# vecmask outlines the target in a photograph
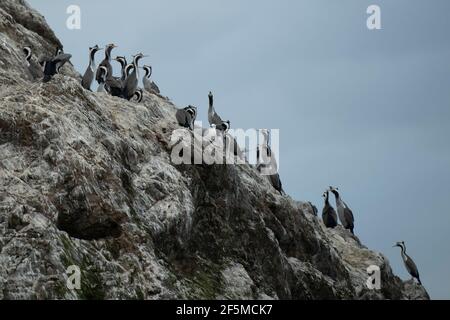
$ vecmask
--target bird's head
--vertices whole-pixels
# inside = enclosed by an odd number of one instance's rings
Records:
[[[125,57],[123,56],[117,56],[112,60],[114,60],[120,63],[123,67],[127,65],[127,62]]]
[[[187,112],[193,116],[194,117],[196,116],[197,112],[197,108],[195,106],[189,105],[189,106],[185,108],[186,112]]]
[[[401,242],[397,242],[393,247],[398,247],[403,248],[405,244],[405,242],[403,241],[399,241]]]
[[[96,52],[104,49],[102,48],[101,48],[97,45],[94,46],[89,48],[90,52]]]
[[[32,50],[31,46],[26,46],[24,47],[23,48],[23,52],[25,55],[27,60],[29,60],[31,58]]]
[[[143,68],[145,71],[145,73],[146,77],[150,77],[152,74],[152,67],[148,65],[144,65]]]
[[[148,57],[142,53],[139,53],[133,56],[133,61],[136,63],[141,59],[145,57]]]
[[[330,186],[328,190],[329,191],[333,193],[336,197],[339,197],[339,188]]]
[[[134,65],[133,64],[129,64],[125,66],[125,74],[128,76],[132,69],[134,69]]]

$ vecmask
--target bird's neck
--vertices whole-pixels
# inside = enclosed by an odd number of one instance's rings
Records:
[[[401,250],[402,254],[405,258],[406,256],[406,246],[403,244],[402,243]]]
[[[107,61],[111,61],[111,53],[113,48],[111,46],[109,49],[108,47],[105,51],[105,58]]]
[[[134,67],[134,71],[133,71],[138,79],[139,77],[139,59],[134,59],[133,62]]]
[[[91,68],[95,68],[95,51],[91,51],[90,56],[90,60],[89,65]]]

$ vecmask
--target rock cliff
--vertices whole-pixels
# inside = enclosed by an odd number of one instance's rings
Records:
[[[342,228],[327,231],[309,203],[295,201],[288,196],[282,196],[250,165],[174,165],[170,158],[173,130],[180,129],[175,120],[175,106],[168,100],[148,93],[140,104],[81,89],[79,76],[70,65],[49,83],[30,81],[21,48],[31,44],[38,55],[53,53],[56,46],[61,44],[42,16],[21,0],[2,0],[0,4],[0,298],[7,299],[290,299],[428,299],[427,291],[411,282],[403,282],[393,274],[388,261],[383,255],[369,250]],[[370,290],[366,288],[367,268],[370,264],[381,267],[382,290]],[[81,289],[68,290],[66,269],[73,264],[81,269]]]

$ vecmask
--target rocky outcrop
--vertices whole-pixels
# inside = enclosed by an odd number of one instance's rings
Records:
[[[282,196],[250,165],[174,165],[170,157],[174,142],[171,134],[192,135],[188,130],[180,129],[175,118],[175,107],[171,102],[156,95],[146,95],[143,103],[139,104],[82,89],[78,76],[69,65],[49,83],[30,82],[20,47],[31,43],[40,54],[51,54],[59,42],[42,17],[23,2],[9,0],[0,2],[0,86],[0,299],[220,299],[427,299],[427,292],[416,284],[402,281],[394,275],[385,256],[363,247],[358,239],[339,227],[334,230],[325,229],[310,203],[297,202],[287,196]],[[380,290],[367,290],[367,268],[370,264],[381,268],[382,286]],[[81,289],[70,290],[66,285],[68,266],[77,265],[81,271]]]

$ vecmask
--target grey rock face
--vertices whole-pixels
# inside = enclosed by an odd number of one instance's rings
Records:
[[[410,282],[404,283],[394,275],[385,257],[364,247],[357,239],[341,228],[327,230],[315,213],[312,205],[279,195],[251,165],[174,165],[170,158],[173,131],[179,128],[175,116],[176,108],[172,103],[155,95],[146,95],[142,105],[82,89],[79,76],[70,67],[47,83],[31,82],[21,61],[21,47],[25,42],[34,44],[40,54],[51,53],[58,41],[42,17],[21,1],[2,0],[0,4],[0,37],[8,43],[0,48],[0,298],[9,299],[207,299],[427,299],[428,295],[424,289]],[[380,266],[382,279],[382,290],[372,291],[366,288],[367,268],[370,264]],[[81,271],[81,289],[72,291],[66,287],[67,267],[77,265]]]

